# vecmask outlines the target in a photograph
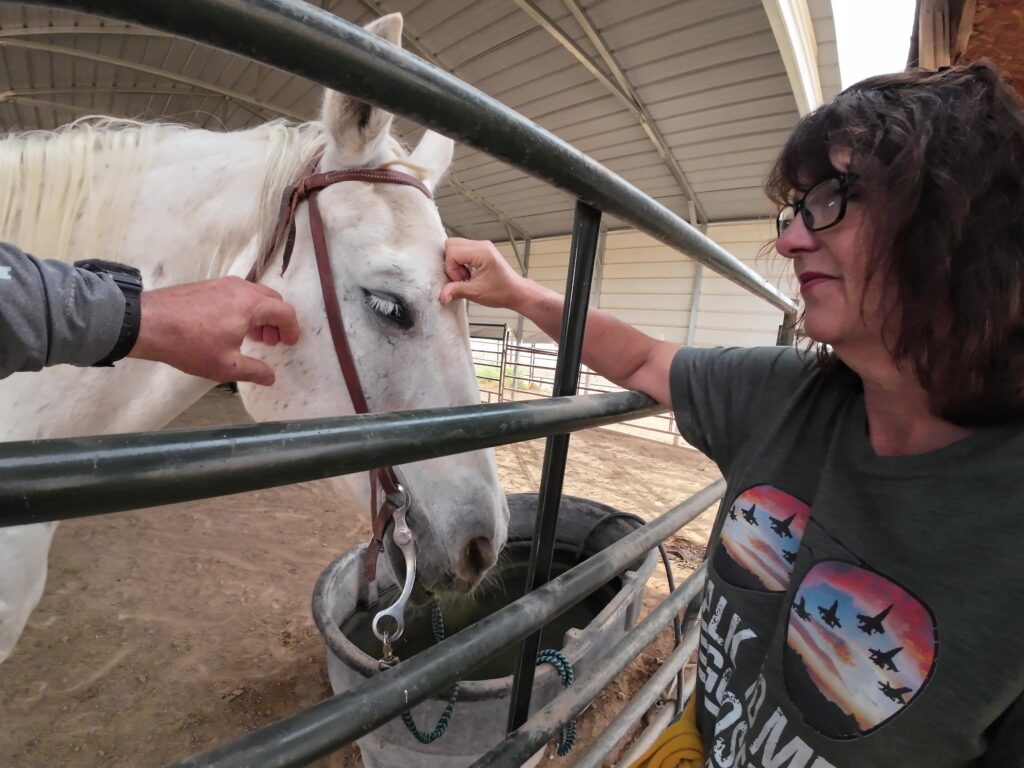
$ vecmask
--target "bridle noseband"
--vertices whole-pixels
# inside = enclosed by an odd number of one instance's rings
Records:
[[[334,184],[347,181],[358,181],[377,184],[397,184],[416,188],[429,199],[434,200],[430,190],[418,179],[410,175],[384,168],[339,170],[316,173],[322,152],[312,157],[299,180],[284,189],[278,219],[272,236],[247,276],[249,282],[258,282],[279,247],[284,244],[281,274],[288,268],[295,241],[297,209],[303,201],[307,201],[309,223],[329,329],[344,381],[357,414],[366,414],[369,410],[345,330],[328,253],[324,226],[317,200],[319,191]],[[411,565],[415,569],[415,553],[411,532],[406,524],[405,516],[412,500],[394,468],[389,466],[371,471],[371,510],[372,538],[366,549],[363,572],[365,584],[375,584],[377,558],[384,545],[383,538],[389,524],[395,520],[395,540],[405,556],[407,573]],[[397,640],[402,631],[402,610],[411,590],[409,578],[400,599],[387,613],[398,625],[396,632],[389,635],[391,641]],[[374,620],[374,631],[379,623]]]

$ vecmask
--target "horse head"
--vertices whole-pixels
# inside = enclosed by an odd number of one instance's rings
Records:
[[[443,269],[444,230],[435,203],[415,187],[347,180],[322,189],[318,198],[335,285],[349,342],[370,412],[378,412],[475,404],[481,401],[470,351],[467,315],[463,301],[442,307],[438,297],[446,279]],[[407,464],[399,468],[413,500],[407,518],[416,540],[420,584],[430,591],[470,591],[494,564],[507,536],[508,509],[501,490],[492,451],[482,451]],[[296,244],[286,273],[280,276],[280,255],[263,280],[296,306],[303,337],[294,347],[248,348],[247,353],[261,356],[276,368],[277,380],[271,388],[241,387],[246,406],[256,418],[320,417],[353,413],[352,398],[345,387],[327,326],[305,208],[298,212]],[[319,171],[384,167],[414,175],[433,193],[452,161],[453,141],[428,130],[410,155],[391,135],[392,114],[342,94],[327,91],[322,108],[323,151]],[[397,13],[373,21],[366,29],[399,46],[403,19]],[[366,474],[340,478],[352,500],[368,511],[370,489]]]

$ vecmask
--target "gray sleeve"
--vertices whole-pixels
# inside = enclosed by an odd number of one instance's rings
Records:
[[[684,439],[714,461],[727,476],[734,460],[749,438],[759,433],[795,391],[801,380],[810,374],[815,365],[813,356],[808,357],[792,347],[712,348],[683,347],[676,355],[670,368],[670,390],[676,423]]]
[[[125,298],[110,276],[97,275],[61,262],[40,260],[9,244],[0,243],[0,378],[21,371],[37,371],[46,366],[64,363],[86,367],[104,358],[115,346],[124,317]]]

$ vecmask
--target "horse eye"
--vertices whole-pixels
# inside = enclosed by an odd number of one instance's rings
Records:
[[[411,314],[404,303],[399,297],[389,294],[364,290],[364,301],[372,312],[402,329],[407,331],[413,324]]]

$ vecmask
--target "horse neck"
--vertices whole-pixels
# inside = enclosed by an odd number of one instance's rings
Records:
[[[258,198],[265,172],[268,141],[266,130],[221,135],[202,131],[170,131],[155,144],[130,211],[120,214],[129,218],[117,243],[99,255],[90,252],[96,245],[78,232],[72,233],[71,256],[98,255],[135,266],[142,271],[147,289],[233,274],[244,274],[255,253]],[[0,441],[148,430],[163,426],[200,397],[213,383],[185,375],[166,366],[127,359],[112,369],[84,369],[58,365],[37,373],[16,374],[0,383]],[[107,181],[97,176],[95,185]],[[102,158],[93,166],[102,169]]]

